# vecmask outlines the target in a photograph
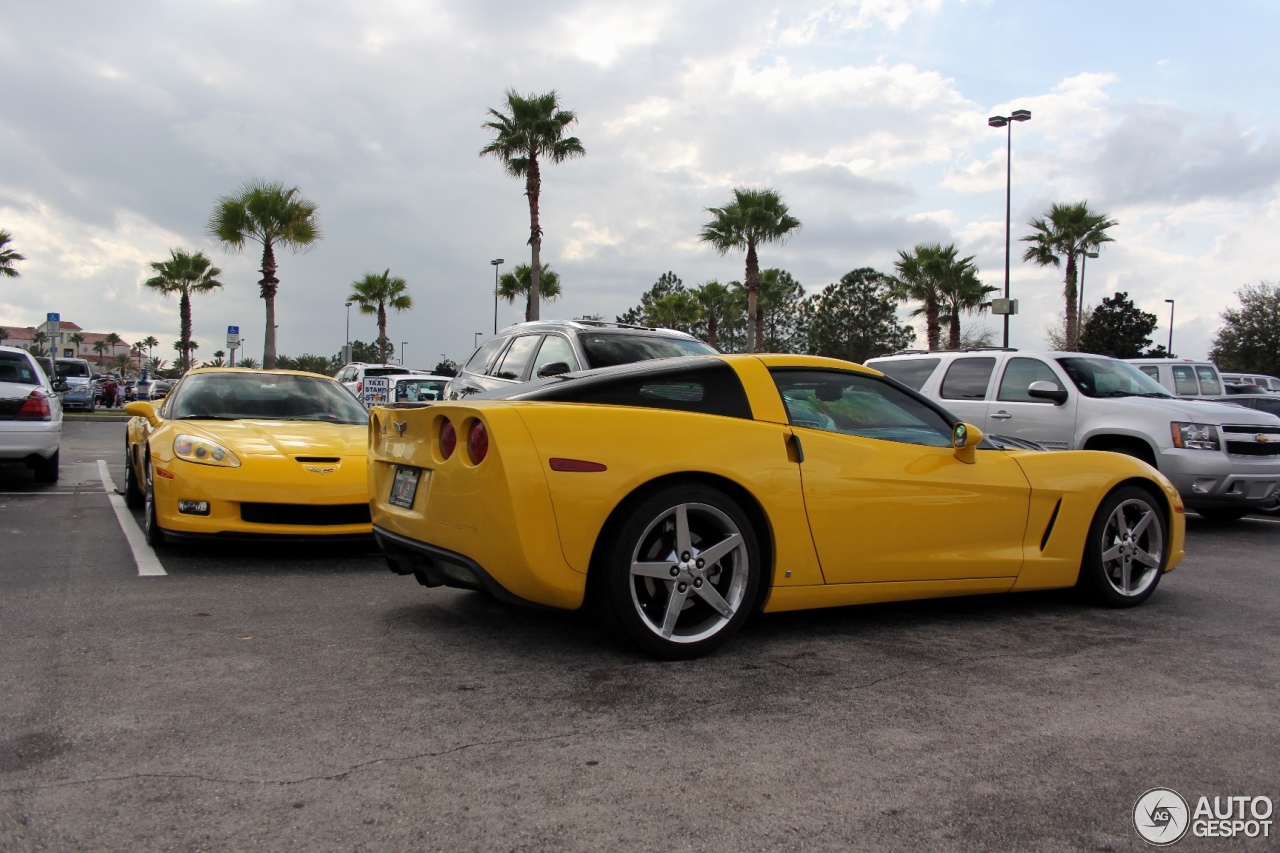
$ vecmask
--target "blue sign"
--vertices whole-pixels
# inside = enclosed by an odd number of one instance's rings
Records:
[[[50,313],[46,314],[46,322],[60,322],[60,313]]]
[[[239,326],[228,326],[228,335],[239,335]]]

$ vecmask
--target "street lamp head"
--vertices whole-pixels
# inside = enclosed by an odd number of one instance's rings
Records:
[[[1095,259],[1099,257],[1098,252],[1085,252],[1084,257],[1091,259]]]
[[[1031,119],[1031,113],[1029,110],[1022,109],[1018,110],[1015,110],[1011,113],[1010,120],[1022,122]]]
[[[1165,299],[1164,301],[1168,303],[1172,304],[1176,303],[1174,299]]]
[[[989,126],[997,128],[1006,126],[1009,122],[1008,118],[1001,116],[993,116],[988,119]]]
[[[351,307],[353,303],[351,302],[346,302],[344,303],[346,308],[350,308]]]
[[[491,265],[497,266],[502,264],[505,262],[503,258],[499,258],[490,261]]]

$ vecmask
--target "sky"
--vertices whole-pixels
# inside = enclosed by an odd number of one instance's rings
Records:
[[[223,291],[194,298],[194,334],[200,359],[223,347],[227,325],[238,325],[248,354],[260,358],[266,319],[257,286],[260,252],[227,253],[205,231],[216,201],[254,178],[283,182],[317,204],[322,240],[305,253],[279,252],[278,351],[335,355],[347,338],[375,340],[376,321],[343,306],[354,280],[386,270],[407,280],[416,307],[390,318],[388,334],[413,367],[464,359],[494,328],[493,259],[528,263],[528,210],[522,183],[478,151],[492,138],[482,123],[508,90],[558,93],[563,107],[575,111],[586,157],[544,168],[542,259],[560,274],[564,297],[543,307],[543,318],[621,314],[667,270],[689,285],[743,278],[743,254],[719,255],[696,235],[736,186],[773,187],[803,224],[785,245],[761,248],[761,266],[784,268],[812,294],[859,266],[891,272],[898,252],[924,242],[950,243],[974,258],[987,285],[1004,286],[1006,131],[988,128],[987,117],[1027,108],[1033,119],[1012,127],[1012,296],[1020,301],[1009,344],[1038,350],[1063,311],[1062,270],[1022,263],[1019,239],[1052,203],[1080,201],[1118,221],[1109,243],[1085,271],[1086,304],[1121,290],[1160,320],[1153,341],[1167,344],[1174,299],[1173,349],[1181,356],[1204,357],[1240,286],[1279,279],[1274,241],[1280,222],[1280,101],[1275,96],[1280,5],[1268,0],[1130,2],[986,0],[747,0],[574,2],[313,0],[60,0],[56,3],[7,1],[0,17],[0,57],[8,92],[0,117],[0,229],[10,232],[21,277],[0,279],[0,327],[31,326],[53,311],[89,331],[118,332],[128,342],[155,334],[168,358],[178,331],[178,304],[141,286],[172,248],[204,251],[222,270]],[[497,309],[499,327],[523,319],[523,304]],[[965,324],[998,331],[999,318],[975,317]]]

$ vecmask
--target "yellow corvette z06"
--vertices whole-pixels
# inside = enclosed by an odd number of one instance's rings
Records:
[[[126,504],[144,510],[146,538],[154,546],[169,539],[287,537],[368,537],[371,529],[367,489],[367,412],[354,396],[330,377],[294,371],[211,368],[190,371],[161,403],[129,403],[126,448]]]
[[[991,438],[879,372],[838,360],[798,355],[729,355],[675,358],[565,375],[521,386],[496,399],[470,398],[466,402],[376,407],[371,411],[369,484],[374,532],[394,572],[414,575],[423,584],[487,590],[500,598],[572,610],[589,603],[625,639],[654,657],[689,659],[726,642],[754,610],[775,611],[1079,585],[1103,604],[1122,608],[1143,602],[1183,556],[1185,510],[1173,486],[1148,464],[1120,454],[1086,451],[1048,453]]]

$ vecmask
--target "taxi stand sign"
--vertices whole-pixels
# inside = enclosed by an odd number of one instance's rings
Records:
[[[377,404],[386,404],[389,400],[391,382],[390,378],[384,376],[376,377],[370,377],[366,376],[363,380],[361,395],[361,401],[367,408]]]

